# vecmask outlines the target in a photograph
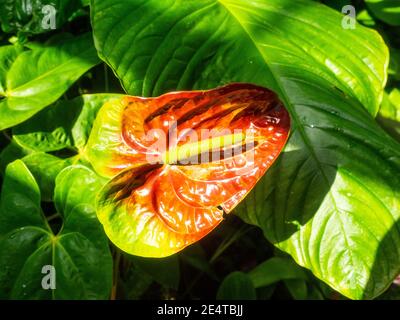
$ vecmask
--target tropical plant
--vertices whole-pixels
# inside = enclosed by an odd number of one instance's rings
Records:
[[[0,201],[0,297],[4,299],[150,299],[154,298],[283,299],[398,299],[400,288],[394,282],[400,270],[400,3],[389,0],[294,0],[125,0],[80,0],[36,1],[5,0],[0,3],[0,166],[2,187]],[[173,120],[181,130],[215,129],[218,134],[192,143],[187,134],[160,151],[144,135],[153,129],[169,134]],[[232,156],[193,165],[184,161],[223,151],[239,151]],[[231,130],[251,128],[257,134],[253,145],[248,136]],[[242,158],[250,153],[254,162]]]

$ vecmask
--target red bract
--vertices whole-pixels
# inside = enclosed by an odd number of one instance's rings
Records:
[[[120,100],[113,100],[103,106],[96,120],[87,149],[88,157],[97,172],[112,179],[100,193],[98,204],[98,216],[111,240],[124,251],[140,256],[159,257],[171,255],[203,237],[218,225],[223,220],[223,213],[230,213],[254,186],[276,159],[286,143],[290,127],[290,118],[282,103],[271,90],[248,84],[233,84],[208,91],[174,92],[155,98],[126,97]]]

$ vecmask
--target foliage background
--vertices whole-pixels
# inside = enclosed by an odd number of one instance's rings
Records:
[[[220,227],[200,242],[167,259],[153,260],[125,255],[106,241],[100,225],[96,222],[93,195],[104,181],[94,173],[83,155],[91,124],[103,101],[112,95],[127,93],[118,78],[119,72],[113,64],[112,54],[105,58],[109,65],[101,60],[107,53],[98,42],[96,50],[92,42],[92,26],[88,1],[71,0],[45,1],[25,1],[3,0],[0,4],[0,127],[0,164],[2,188],[0,223],[0,297],[22,299],[215,299],[346,299],[315,276],[312,272],[299,266],[288,254],[278,249],[265,238],[261,229],[245,223],[234,215],[230,215]],[[380,33],[390,50],[389,77],[376,121],[395,139],[400,140],[400,5],[395,4],[389,12],[385,9],[397,1],[371,1],[350,1],[355,6],[359,23]],[[47,260],[56,266],[58,287],[54,292],[45,292],[38,287],[42,274],[34,271]],[[56,30],[42,30],[40,13],[40,8],[49,2],[58,8]],[[394,283],[378,298],[383,299],[400,299],[400,287]],[[351,3],[347,0],[318,1],[340,12],[343,6]],[[129,78],[120,77],[128,92],[136,90]],[[30,225],[30,230],[9,234],[10,230],[20,230]],[[108,19],[102,16],[100,23],[107,27]],[[27,3],[33,4],[31,11],[25,7]],[[143,92],[149,96],[152,92],[143,88]],[[117,52],[119,48],[111,48],[111,52]],[[354,298],[364,298],[362,293]]]

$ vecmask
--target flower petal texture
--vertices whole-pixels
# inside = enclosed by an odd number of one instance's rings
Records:
[[[99,194],[97,209],[98,215],[111,241],[121,249],[131,254],[150,257],[162,257],[171,255],[202,238],[216,227],[223,219],[223,214],[231,212],[256,184],[279,155],[287,140],[290,129],[290,119],[288,113],[276,94],[265,88],[249,84],[236,83],[208,91],[174,92],[155,98],[125,97],[111,100],[102,107],[96,120],[86,150],[87,157],[97,172],[103,176],[112,178]]]

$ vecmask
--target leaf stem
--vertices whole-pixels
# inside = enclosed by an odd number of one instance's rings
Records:
[[[2,132],[4,133],[3,134],[6,139],[10,142],[12,142],[12,137],[8,134],[6,130]]]
[[[116,248],[114,259],[113,281],[113,283],[111,295],[111,300],[116,300],[118,283],[119,276],[119,272],[121,259],[121,252],[117,249]]]
[[[60,214],[58,213],[56,213],[48,217],[47,218],[47,222],[49,222],[55,219],[60,217]]]
[[[243,236],[254,227],[247,225],[243,225],[237,232],[233,231],[233,232],[226,240],[222,241],[218,248],[217,249],[214,253],[209,262],[212,264],[222,255],[224,251],[228,249],[233,243]]]
[[[105,92],[108,93],[109,91],[109,78],[107,65],[105,63],[103,64],[104,68],[104,78],[105,88]]]

